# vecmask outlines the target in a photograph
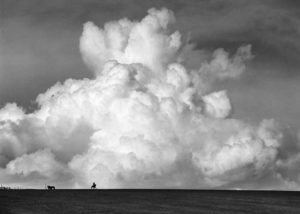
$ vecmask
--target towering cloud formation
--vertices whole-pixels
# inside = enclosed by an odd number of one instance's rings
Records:
[[[213,91],[212,83],[217,80],[221,81],[227,78],[236,78],[245,71],[245,61],[251,59],[250,45],[240,47],[233,57],[220,48],[207,57],[208,61],[199,61],[199,69],[190,69],[185,60],[193,50],[181,41],[181,34],[168,28],[175,20],[173,13],[166,9],[150,9],[147,16],[139,22],[126,19],[109,22],[101,29],[90,22],[86,23],[80,41],[80,49],[84,60],[95,74],[94,79],[73,80],[69,79],[62,84],[58,83],[36,98],[40,108],[33,113],[27,114],[14,104],[8,104],[0,110],[0,174],[1,182],[9,184],[40,187],[47,183],[54,183],[59,186],[87,188],[94,181],[99,187],[112,188],[232,188],[298,188],[299,174],[293,170],[299,161],[297,140],[289,142],[290,147],[285,144],[287,138],[277,122],[270,120],[264,120],[259,124],[248,124],[242,121],[230,118],[231,106],[226,91]],[[290,148],[294,148],[294,153],[289,153]]]

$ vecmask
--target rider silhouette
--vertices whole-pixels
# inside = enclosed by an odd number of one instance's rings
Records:
[[[96,189],[96,183],[94,181],[91,187],[91,189]]]

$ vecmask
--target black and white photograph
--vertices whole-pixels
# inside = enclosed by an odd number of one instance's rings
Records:
[[[0,214],[111,214],[174,214],[296,214],[300,212],[300,1],[294,0],[0,0]]]

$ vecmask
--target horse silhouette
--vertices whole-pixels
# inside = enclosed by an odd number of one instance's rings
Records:
[[[50,190],[55,190],[55,186],[53,186],[47,185],[47,189]]]
[[[91,187],[91,189],[96,189],[96,183],[94,181]]]

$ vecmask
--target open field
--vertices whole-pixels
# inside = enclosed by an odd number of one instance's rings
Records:
[[[0,190],[0,205],[1,213],[18,213],[27,214],[36,213],[40,214],[49,213],[110,213],[155,213],[159,214],[176,213],[203,213],[207,214],[214,213],[247,213],[251,214],[260,213],[268,213],[272,214],[277,213],[300,213],[300,192],[255,191],[229,191],[191,190],[56,190],[52,191],[44,190]]]

